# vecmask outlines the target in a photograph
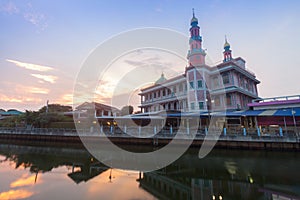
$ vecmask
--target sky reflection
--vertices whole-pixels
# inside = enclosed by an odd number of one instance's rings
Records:
[[[37,171],[36,173],[30,172],[33,166],[23,163],[16,167],[17,164],[7,159],[3,156],[0,156],[1,163],[0,164],[0,175],[1,179],[0,184],[0,199],[38,199],[36,200],[45,199],[120,199],[121,196],[124,199],[155,199],[154,197],[145,191],[139,188],[139,184],[136,180],[139,176],[138,172],[130,171],[126,171],[104,168],[99,175],[88,181],[82,181],[77,183],[76,180],[72,180],[72,178],[77,179],[81,174],[83,169],[80,165],[76,166],[69,165],[61,166],[54,168],[50,171],[45,173]],[[72,176],[72,174],[79,175],[77,176]]]
[[[215,150],[202,160],[198,158],[197,150],[191,149],[179,159],[172,164],[160,170],[144,173],[109,168],[96,160],[84,149],[79,148],[47,147],[38,147],[7,144],[0,144],[0,199],[32,199],[36,200],[59,199],[68,199],[72,200],[83,199],[123,199],[127,200],[142,199],[148,200],[157,199],[211,199],[214,195],[216,199],[220,196],[224,199],[243,199],[247,200],[258,199],[266,200],[281,199],[299,199],[300,195],[299,174],[300,158],[298,152],[274,152],[222,150]]]

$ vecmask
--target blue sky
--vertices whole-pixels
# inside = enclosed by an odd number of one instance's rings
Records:
[[[136,28],[149,27],[159,27],[172,29],[187,35],[193,7],[199,21],[204,47],[207,51],[209,58],[215,63],[221,61],[225,34],[227,35],[234,57],[241,57],[245,59],[248,69],[254,72],[261,83],[259,87],[260,96],[265,97],[300,94],[299,80],[300,70],[300,20],[300,1],[217,1],[173,1],[169,0],[161,1],[42,1],[0,0],[0,22],[1,26],[0,41],[0,71],[1,75],[0,100],[0,108],[7,109],[11,108],[36,110],[45,104],[48,98],[53,103],[60,103],[69,104],[72,96],[73,84],[80,67],[91,51],[108,38],[121,32]],[[185,66],[181,66],[183,71]]]

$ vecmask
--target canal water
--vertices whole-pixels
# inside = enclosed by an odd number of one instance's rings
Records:
[[[99,162],[83,148],[77,147],[56,147],[44,145],[37,146],[9,144],[0,144],[0,199],[52,199],[74,200],[81,199],[108,199],[142,200],[155,199],[214,199],[218,200],[255,199],[300,199],[300,154],[296,152],[246,151],[238,150],[214,150],[205,158],[199,159],[197,155],[199,149],[189,149],[182,157],[172,164],[160,170],[147,173],[110,168]]]

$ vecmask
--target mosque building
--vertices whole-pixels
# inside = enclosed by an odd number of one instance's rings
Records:
[[[243,110],[248,109],[247,105],[255,99],[259,99],[258,94],[257,86],[260,82],[256,77],[254,73],[250,72],[246,67],[246,62],[242,57],[232,58],[232,49],[225,36],[225,41],[223,54],[224,58],[222,63],[215,66],[208,66],[205,62],[206,53],[202,45],[203,38],[200,34],[200,28],[198,24],[198,20],[193,11],[193,16],[190,23],[190,30],[189,48],[187,56],[188,65],[185,69],[184,73],[172,78],[168,79],[162,73],[160,78],[152,85],[141,89],[140,95],[141,97],[141,103],[140,108],[143,113],[160,111],[164,110],[169,111],[178,111],[185,112],[217,110]]]

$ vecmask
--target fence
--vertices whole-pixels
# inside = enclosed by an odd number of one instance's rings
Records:
[[[19,134],[42,135],[69,136],[100,136],[117,137],[121,137],[160,138],[173,138],[176,136],[183,136],[181,138],[188,138],[203,139],[206,137],[211,139],[226,140],[240,140],[249,141],[253,140],[274,141],[288,141],[299,142],[299,129],[293,128],[289,128],[285,130],[281,129],[262,130],[258,128],[230,128],[226,129],[212,128],[205,128],[191,127],[180,130],[174,127],[165,127],[161,129],[160,127],[123,127],[122,129],[116,126],[102,126],[98,127],[92,127],[84,129],[80,129],[48,128],[35,128],[31,129],[19,128],[10,128],[0,127],[0,134]]]

